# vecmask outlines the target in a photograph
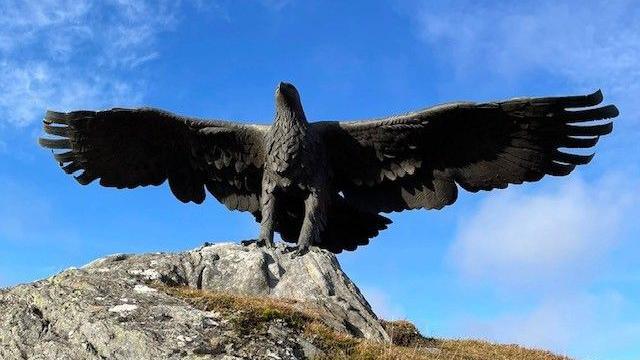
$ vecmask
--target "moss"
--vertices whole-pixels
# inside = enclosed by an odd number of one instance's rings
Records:
[[[405,320],[387,321],[383,320],[381,322],[385,330],[391,338],[394,345],[406,347],[435,347],[437,344],[437,340],[432,338],[427,338],[423,336],[415,326],[415,325],[410,322]]]
[[[316,360],[393,360],[397,359],[416,360],[434,360],[438,359],[461,360],[485,360],[504,359],[527,360],[568,360],[569,358],[555,355],[547,351],[531,350],[515,345],[503,345],[477,340],[446,340],[423,337],[414,325],[407,321],[382,321],[383,326],[392,338],[392,345],[355,338],[349,335],[335,331],[322,322],[322,317],[320,312],[291,300],[247,296],[198,290],[185,287],[170,287],[159,284],[152,284],[155,288],[173,296],[182,299],[198,309],[219,312],[233,324],[235,329],[241,333],[250,333],[262,330],[267,323],[276,320],[284,321],[292,330],[297,331],[325,353]]]
[[[274,320],[281,320],[294,329],[302,329],[305,323],[316,319],[317,315],[311,311],[303,311],[296,308],[297,302],[277,299],[229,294],[210,291],[204,291],[186,287],[171,287],[155,284],[154,287],[171,295],[185,300],[193,306],[206,311],[217,311],[225,315],[240,333],[245,334],[263,330],[264,325]]]
[[[356,348],[361,341],[350,336],[336,331],[330,328],[321,322],[317,321],[313,321],[305,326],[304,333],[311,341],[315,345],[328,355],[322,360],[345,358],[354,352]]]

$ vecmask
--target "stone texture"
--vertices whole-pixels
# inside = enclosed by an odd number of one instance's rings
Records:
[[[326,251],[315,249],[305,256],[292,258],[281,246],[274,250],[234,244],[216,244],[181,253],[162,253],[138,255],[114,255],[99,259],[79,269],[70,269],[44,280],[0,292],[0,359],[156,359],[161,358],[230,359],[302,359],[310,357],[319,350],[283,324],[275,320],[266,333],[243,338],[234,331],[231,325],[219,313],[197,310],[183,301],[147,286],[147,280],[157,280],[165,283],[233,293],[294,299],[324,310],[327,315],[325,321],[337,330],[377,341],[389,341],[388,336],[368,304],[357,288],[342,271],[334,255]]]

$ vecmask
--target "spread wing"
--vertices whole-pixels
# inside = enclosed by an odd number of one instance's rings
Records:
[[[566,150],[592,148],[600,137],[612,131],[612,122],[598,121],[618,116],[618,109],[613,105],[591,108],[602,101],[602,93],[598,92],[584,96],[540,98],[523,98],[500,102],[482,103],[453,103],[399,116],[376,120],[356,122],[322,122],[314,124],[326,143],[333,172],[338,189],[350,203],[367,210],[388,212],[419,208],[441,208],[457,199],[457,185],[471,192],[507,187],[507,185],[540,180],[545,175],[565,176],[578,165],[589,163],[593,155],[579,155]]]
[[[255,125],[245,125],[222,121],[204,121],[180,116],[156,109],[143,108],[139,109],[115,109],[104,111],[76,111],[68,113],[47,112],[44,122],[44,132],[55,137],[39,138],[40,145],[46,148],[64,150],[54,152],[54,157],[66,173],[72,174],[79,183],[85,185],[97,179],[103,186],[121,188],[134,188],[140,186],[159,185],[168,179],[171,190],[180,201],[200,203],[205,199],[205,188],[229,208],[244,211],[259,213],[262,171],[265,156],[263,138],[268,128]]]

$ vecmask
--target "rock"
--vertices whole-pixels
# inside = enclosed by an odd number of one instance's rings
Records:
[[[283,251],[283,244],[274,250],[234,244],[216,244],[181,253],[161,253],[138,255],[119,254],[96,260],[79,269],[70,269],[44,280],[0,291],[0,359],[156,359],[163,358],[220,359],[303,359],[322,353],[311,342],[282,322],[274,321],[264,333],[243,337],[234,332],[232,323],[216,312],[199,310],[180,299],[152,287],[151,281],[227,293],[289,299],[322,310],[324,322],[333,329],[366,339],[387,342],[389,338],[367,302],[357,288],[342,271],[334,255],[325,251],[314,249],[304,256],[294,257]]]

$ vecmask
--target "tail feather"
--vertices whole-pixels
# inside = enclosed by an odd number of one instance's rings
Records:
[[[390,224],[391,220],[376,213],[372,213],[361,210],[351,206],[341,199],[334,202],[328,218],[326,226],[321,235],[322,242],[318,246],[334,253],[339,253],[345,250],[351,251],[355,250],[358,246],[367,245],[370,239],[376,236]]]
[[[378,235],[380,231],[384,230],[393,221],[376,213],[371,213],[349,205],[343,198],[337,197],[332,201],[328,214],[327,222],[322,231],[320,236],[321,242],[315,245],[319,247],[338,254],[344,250],[353,251],[359,246],[367,245],[370,239]],[[277,222],[276,229],[280,234],[282,239],[287,242],[297,242],[301,227],[304,210],[303,206],[294,209],[286,214],[284,218]]]

